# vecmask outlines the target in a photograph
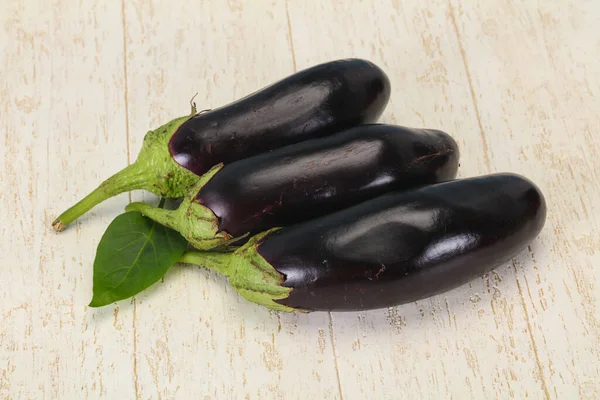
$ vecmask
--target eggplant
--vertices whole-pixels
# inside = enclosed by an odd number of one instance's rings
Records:
[[[60,231],[96,205],[109,198],[130,190],[144,189],[162,197],[171,198],[183,197],[203,174],[219,163],[226,164],[284,146],[326,136],[356,125],[376,122],[388,103],[390,95],[390,82],[384,71],[369,61],[358,59],[344,59],[321,64],[301,71],[226,106],[205,112],[197,113],[194,105],[190,115],[177,118],[146,134],[141,150],[135,162],[109,178],[90,194],[58,217],[52,224],[55,230]]]
[[[459,148],[451,136],[439,130],[415,129],[399,126],[380,124],[369,124],[355,127],[324,138],[305,141],[223,166],[219,165],[204,176],[176,210],[153,207],[144,203],[132,203],[126,207],[126,211],[137,211],[154,220],[179,232],[197,249],[206,250],[246,235],[253,235],[274,227],[288,226],[334,212],[388,192],[452,179],[456,176],[459,158]]]
[[[546,217],[546,204],[543,194],[533,182],[519,175],[503,173],[439,183],[406,191],[390,193],[317,219],[289,227],[275,228],[257,235],[233,253],[191,252],[185,254],[179,261],[204,266],[228,276],[231,286],[248,300],[275,310],[290,311],[356,311],[391,307],[443,293],[466,283],[505,263],[525,248],[542,230]]]

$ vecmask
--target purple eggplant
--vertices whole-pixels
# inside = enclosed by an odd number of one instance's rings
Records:
[[[410,128],[383,124],[370,124],[355,127],[324,138],[306,141],[222,166],[215,167],[203,177],[177,210],[172,210],[154,207],[143,203],[133,203],[127,206],[127,211],[138,211],[150,218],[179,232],[197,249],[206,250],[243,235],[252,235],[274,227],[288,226],[334,212],[388,192],[452,179],[456,176],[459,158],[459,150],[453,138],[442,131]]]
[[[144,189],[163,197],[172,198],[182,198],[202,175],[219,163],[226,164],[284,146],[310,139],[323,137],[356,125],[376,122],[386,106],[390,96],[390,83],[388,77],[379,67],[368,61],[359,59],[344,59],[318,65],[299,72],[235,102],[220,108],[197,114],[194,106],[191,114],[178,118],[146,134],[142,148],[136,162],[106,180],[95,190],[75,205],[60,215],[53,223],[53,227],[59,231],[101,202],[120,193],[137,189]]]
[[[230,284],[246,299],[276,310],[291,311],[353,311],[391,307],[442,293],[464,284],[505,263],[525,248],[542,231],[546,216],[546,203],[543,195],[537,186],[526,178],[513,174],[494,174],[486,176],[457,180],[421,187],[407,191],[390,193],[329,215],[290,227],[276,228],[257,235],[233,253],[191,252],[184,254],[180,261],[204,266],[218,271],[229,277]]]

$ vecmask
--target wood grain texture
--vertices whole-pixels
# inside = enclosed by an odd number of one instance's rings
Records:
[[[86,307],[91,295],[91,267],[98,239],[109,222],[123,209],[114,205],[125,202],[126,196],[101,206],[61,237],[48,228],[53,218],[67,204],[73,202],[107,175],[115,172],[127,162],[126,151],[123,72],[122,31],[118,20],[120,8],[113,5],[63,1],[51,6],[42,1],[22,2],[2,2],[0,14],[0,35],[2,39],[0,117],[2,131],[0,179],[1,205],[0,251],[3,255],[0,300],[0,398],[11,399],[132,397],[134,393],[131,378],[132,334],[130,330],[113,328],[113,310],[106,309],[94,314]]]
[[[4,255],[0,296],[0,399],[84,398],[199,399],[287,398],[366,399],[425,398],[505,398],[600,399],[600,213],[600,115],[600,3],[592,0],[514,1],[397,0],[325,1],[227,0],[112,2],[61,0],[51,3],[8,0],[0,3],[0,213],[0,250]],[[60,235],[50,229],[51,219],[110,175],[135,159],[146,131],[189,111],[189,99],[195,94],[199,109],[218,107],[300,69],[340,57],[365,57],[382,66],[391,77],[392,97],[382,122],[442,129],[453,135],[461,147],[460,177],[503,171],[517,172],[534,180],[546,194],[549,210],[545,231],[516,259],[468,285],[436,297],[390,309],[359,313],[321,313],[294,315],[271,312],[244,301],[216,274],[187,266],[174,267],[162,281],[134,299],[101,309],[89,309],[94,253],[103,231],[130,200],[155,201],[154,196],[139,191],[109,200]]]

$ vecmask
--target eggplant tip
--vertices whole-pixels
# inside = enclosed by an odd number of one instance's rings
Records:
[[[60,219],[56,219],[56,220],[52,222],[52,226],[56,232],[61,232],[65,229],[65,225],[63,223]]]

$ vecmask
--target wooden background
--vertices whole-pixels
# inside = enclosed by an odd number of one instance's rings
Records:
[[[75,1],[1,0],[0,11],[0,285],[0,399],[388,399],[600,398],[600,20],[599,0],[429,0],[286,1],[264,0]],[[174,267],[161,282],[135,299],[97,310],[88,308],[92,286],[92,262],[101,233],[130,200],[152,200],[152,196],[139,192],[124,194],[104,203],[61,235],[51,231],[50,222],[62,211],[137,156],[145,132],[189,111],[189,100],[196,92],[199,109],[221,106],[305,67],[342,57],[366,57],[385,68],[393,84],[392,98],[382,122],[446,130],[458,140],[462,153],[460,177],[504,171],[518,172],[535,181],[546,194],[549,210],[545,231],[518,258],[468,285],[436,297],[395,308],[368,312],[296,315],[274,313],[244,301],[218,275],[193,267]]]

